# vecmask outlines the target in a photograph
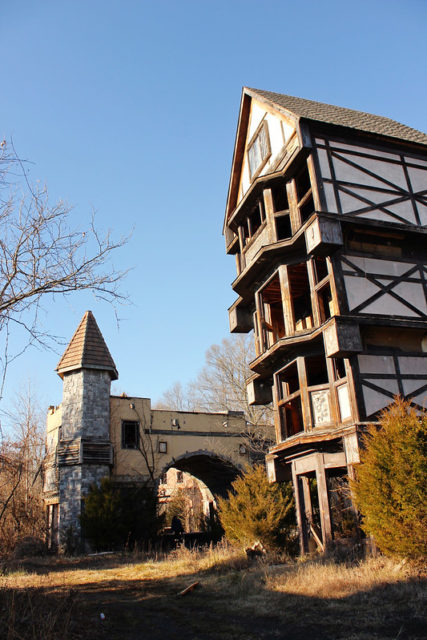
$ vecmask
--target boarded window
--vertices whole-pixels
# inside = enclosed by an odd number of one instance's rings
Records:
[[[248,159],[251,179],[263,165],[270,154],[270,147],[266,122],[264,121],[255,136],[248,149]]]

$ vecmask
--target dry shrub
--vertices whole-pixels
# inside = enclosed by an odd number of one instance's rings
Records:
[[[367,592],[379,586],[397,584],[401,583],[403,579],[416,572],[415,567],[398,564],[391,559],[384,557],[366,559],[354,565],[337,564],[332,561],[316,562],[311,560],[286,567],[279,567],[268,572],[267,585],[272,590],[284,593],[301,595],[326,599],[345,598],[360,592]]]
[[[4,638],[8,640],[67,640],[70,636],[70,626],[72,613],[76,595],[72,591],[57,599],[47,597],[43,592],[30,589],[19,591],[12,589],[1,588],[0,593],[0,627],[4,633]]]

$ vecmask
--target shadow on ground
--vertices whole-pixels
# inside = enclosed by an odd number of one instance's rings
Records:
[[[408,580],[379,587],[340,599],[317,598],[268,590],[263,567],[248,564],[246,569],[212,570],[164,579],[140,579],[137,573],[129,580],[112,579],[78,584],[71,590],[66,588],[32,589],[24,591],[8,590],[1,591],[0,616],[0,628],[7,629],[7,620],[13,621],[15,635],[10,634],[9,638],[76,640],[82,638],[117,640],[256,640],[271,640],[281,638],[288,640],[369,640],[378,639],[420,640],[425,638],[426,620],[421,617],[422,605],[418,598],[426,581]],[[199,586],[183,597],[177,596],[180,591],[196,580],[200,582]],[[40,622],[36,626],[31,616],[37,613]],[[416,597],[408,597],[412,592]]]

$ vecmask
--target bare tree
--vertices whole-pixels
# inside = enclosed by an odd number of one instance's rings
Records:
[[[7,412],[3,411],[2,415],[7,417],[10,427],[7,434],[0,442],[0,529],[1,551],[7,551],[14,547],[17,541],[26,535],[43,539],[45,522],[42,495],[42,463],[44,455],[44,417],[30,385],[23,392],[18,394],[11,410]]]
[[[191,397],[185,387],[178,380],[168,389],[164,392],[158,402],[154,406],[155,409],[172,409],[178,411],[190,411],[194,410],[194,405]]]
[[[240,334],[222,340],[221,345],[213,345],[207,350],[205,358],[206,363],[195,380],[185,390],[179,382],[175,384],[161,396],[156,408],[166,408],[178,410],[183,406],[188,410],[195,410],[211,412],[216,411],[242,411],[246,418],[246,430],[245,435],[252,451],[264,451],[273,439],[273,410],[271,405],[253,406],[249,405],[246,392],[246,381],[252,373],[248,365],[254,357],[253,339],[251,335]]]
[[[0,143],[0,336],[3,341],[0,363],[0,397],[8,364],[31,344],[49,345],[56,337],[41,328],[39,317],[42,301],[57,294],[66,295],[74,291],[91,290],[97,297],[110,301],[122,301],[124,297],[117,288],[125,272],[116,271],[109,263],[112,252],[125,243],[126,239],[113,240],[109,234],[101,235],[96,228],[93,215],[86,229],[77,230],[72,228],[71,208],[61,201],[51,205],[46,187],[32,186],[28,181],[26,167],[13,150],[8,153],[6,142]],[[10,335],[18,327],[25,331],[27,338],[16,353],[10,353]]]

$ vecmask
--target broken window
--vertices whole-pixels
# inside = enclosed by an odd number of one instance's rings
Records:
[[[261,170],[266,163],[271,154],[270,144],[268,132],[267,122],[264,120],[256,132],[248,147],[248,160],[251,179],[253,179]]]
[[[329,275],[327,263],[326,258],[322,257],[316,257],[313,262],[314,266],[315,281],[317,285],[326,277]]]
[[[278,404],[280,420],[281,437],[282,441],[304,430],[304,426],[302,412],[300,387],[297,364],[295,360],[276,375],[276,384],[278,388]]]
[[[263,349],[267,349],[280,339],[285,336],[285,327],[283,310],[279,275],[277,273],[259,293],[259,306],[260,326],[262,338]]]
[[[265,221],[265,216],[264,207],[262,199],[259,199],[256,204],[250,212],[244,219],[240,225],[241,244],[242,251],[257,233]]]
[[[311,262],[313,269],[315,297],[316,298],[319,322],[321,324],[330,318],[335,313],[330,280],[329,270],[328,265],[329,259],[321,257],[315,257]]]
[[[320,355],[316,356],[312,356],[305,359],[307,382],[307,386],[310,387],[327,384],[329,383],[325,357],[324,355]]]
[[[332,532],[334,539],[353,538],[357,535],[357,517],[352,504],[350,489],[348,484],[347,473],[347,469],[327,469],[326,474],[327,486],[330,509]]]
[[[346,373],[345,362],[343,358],[331,358],[332,361],[334,373],[334,379],[337,381],[342,379],[346,377]]]
[[[122,449],[137,449],[139,445],[139,422],[135,421],[122,421]]]
[[[313,201],[311,185],[308,168],[306,165],[300,172],[295,179],[295,183],[297,198],[297,205],[300,214],[301,224],[303,224],[311,215],[314,211],[314,203]]]
[[[291,237],[292,233],[291,229],[289,205],[286,188],[286,184],[284,181],[272,187],[272,196],[274,213],[274,217],[276,236],[277,241]]]
[[[332,421],[330,384],[325,356],[322,354],[305,358],[305,363],[306,375],[311,407],[312,417],[312,425],[315,427],[329,425]]]
[[[293,309],[295,328],[296,332],[311,328],[313,327],[313,318],[310,288],[306,262],[288,267],[288,276],[290,291],[291,301]]]
[[[323,323],[333,315],[333,303],[331,289],[329,282],[328,282],[317,291],[317,296],[319,308],[319,314],[320,322]]]

